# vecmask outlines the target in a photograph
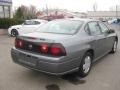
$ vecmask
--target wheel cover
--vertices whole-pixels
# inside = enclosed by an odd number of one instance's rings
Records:
[[[16,35],[16,32],[14,30],[13,35]]]
[[[88,73],[90,69],[91,65],[91,57],[90,56],[86,56],[84,61],[83,68],[84,73]]]
[[[14,36],[16,36],[17,32],[16,34],[16,31],[12,31],[11,35]]]

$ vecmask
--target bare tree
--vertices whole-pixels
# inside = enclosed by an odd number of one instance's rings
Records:
[[[29,18],[33,18],[31,19],[36,18],[36,14],[37,10],[35,6],[31,5],[29,8],[28,13],[29,14]]]
[[[30,7],[24,6],[24,5],[21,6],[15,11],[15,14],[17,14],[17,16],[19,16],[21,19],[33,19],[36,18],[36,12],[37,12],[37,10],[35,6],[32,6],[32,5]],[[20,17],[19,12],[20,12],[21,15],[21,17]],[[16,12],[18,12],[16,13]],[[17,13],[18,13],[18,14]],[[15,16],[16,16],[16,15]]]
[[[21,8],[23,12],[23,19],[27,19],[28,15],[28,13],[29,7],[22,5]]]

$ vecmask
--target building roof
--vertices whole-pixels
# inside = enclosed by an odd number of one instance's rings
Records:
[[[12,0],[0,0],[0,2],[5,3],[12,3]]]
[[[116,12],[119,17],[120,15],[120,11],[115,12],[117,11],[94,11],[96,12],[92,11],[88,11],[88,15],[86,16],[91,17],[111,17],[112,15],[112,17],[116,16]]]

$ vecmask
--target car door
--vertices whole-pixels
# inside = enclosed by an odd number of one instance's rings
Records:
[[[106,41],[104,45],[105,45],[105,48],[104,48],[106,51],[107,52],[111,50],[113,46],[114,40],[114,39],[113,35],[114,37],[113,33],[108,33],[109,29],[104,23],[100,22],[98,22],[99,25],[101,29],[102,35],[103,33],[106,38],[106,40],[104,41]]]
[[[34,31],[40,27],[42,23],[43,22],[38,21],[34,21],[34,25],[32,25],[33,30],[32,28],[33,32]]]
[[[32,28],[33,22],[32,20],[28,20],[24,22],[23,26],[22,26],[20,31],[22,32],[20,33],[29,33],[30,32]]]
[[[40,25],[41,24],[37,22],[32,20],[28,20],[30,21],[26,21],[23,25],[21,29],[21,32],[24,33],[30,33],[35,31]]]
[[[105,52],[104,47],[105,49],[105,43],[106,39],[105,41],[106,38],[102,33],[98,24],[97,21],[93,21],[95,22],[89,22],[88,25],[90,33],[90,37],[94,38],[93,39],[92,45],[95,51],[95,57],[96,59],[103,55]]]

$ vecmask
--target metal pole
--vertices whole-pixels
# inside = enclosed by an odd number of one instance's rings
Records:
[[[2,8],[3,6],[3,11],[4,17],[5,19],[5,7],[4,9],[5,6],[3,4]]]
[[[116,4],[116,20],[118,17],[118,6]]]
[[[48,17],[48,9],[47,0],[45,0],[46,5],[46,9],[47,19]]]
[[[46,2],[46,8],[47,18],[48,16],[48,7]]]
[[[116,19],[118,19],[118,6],[116,4]],[[116,27],[119,31],[120,29],[120,25],[116,25]]]

